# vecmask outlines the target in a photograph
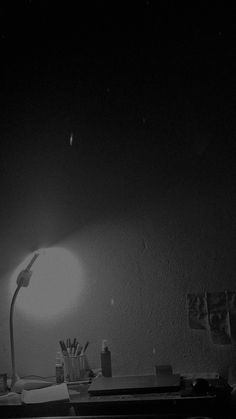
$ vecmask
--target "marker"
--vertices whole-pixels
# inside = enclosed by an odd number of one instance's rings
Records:
[[[63,356],[68,356],[68,352],[66,347],[64,341],[62,341],[60,340],[59,342]]]

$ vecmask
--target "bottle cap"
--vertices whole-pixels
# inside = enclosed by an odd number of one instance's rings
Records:
[[[106,351],[108,348],[107,340],[103,340],[102,343],[102,351]]]

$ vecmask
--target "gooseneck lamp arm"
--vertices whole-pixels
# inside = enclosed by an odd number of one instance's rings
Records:
[[[15,383],[19,378],[16,372],[15,354],[14,339],[13,317],[14,311],[15,302],[18,294],[22,286],[23,287],[27,287],[29,284],[30,278],[32,274],[32,272],[30,269],[35,261],[38,257],[40,253],[35,253],[33,257],[30,262],[25,269],[21,271],[17,278],[17,287],[15,291],[11,302],[10,311],[10,336],[11,354],[12,372],[12,376],[11,387],[13,387]]]
[[[15,383],[19,378],[16,373],[15,358],[14,338],[13,323],[13,316],[15,301],[19,291],[21,287],[21,285],[18,285],[14,293],[11,304],[10,311],[10,339],[11,353],[12,371],[12,375],[11,386],[14,386]]]

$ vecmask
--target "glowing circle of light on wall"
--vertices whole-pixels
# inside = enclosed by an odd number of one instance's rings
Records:
[[[41,319],[49,320],[53,317],[61,315],[70,309],[78,300],[81,289],[81,268],[77,259],[74,255],[65,248],[57,247],[45,249],[40,250],[40,254],[32,266],[32,275],[28,287],[21,289],[18,295],[16,305],[16,309],[22,311],[30,317]],[[27,256],[14,272],[11,279],[11,287],[12,295],[16,287],[16,279],[21,270],[25,269],[32,258],[35,252]]]

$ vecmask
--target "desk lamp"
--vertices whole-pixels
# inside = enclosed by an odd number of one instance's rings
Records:
[[[23,388],[29,389],[43,387],[50,385],[52,384],[48,382],[41,380],[20,380],[20,378],[17,374],[16,371],[15,354],[14,341],[13,318],[14,308],[16,299],[19,292],[22,287],[28,287],[29,283],[32,273],[31,268],[34,263],[41,253],[36,252],[29,263],[25,269],[20,272],[17,278],[17,287],[13,295],[10,308],[10,338],[11,352],[12,372],[11,389],[12,391],[21,392]]]

